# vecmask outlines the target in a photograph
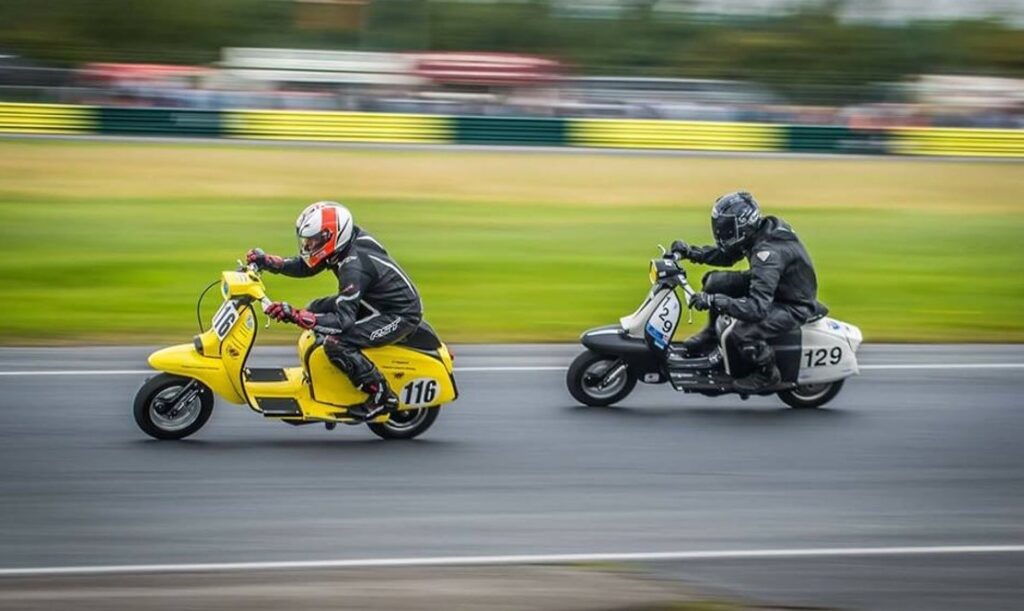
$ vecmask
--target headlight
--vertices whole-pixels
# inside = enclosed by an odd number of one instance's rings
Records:
[[[221,287],[222,296],[226,298],[228,297],[229,293],[229,284],[225,281],[223,281]]]
[[[652,261],[650,265],[649,274],[649,280],[652,285],[656,283],[658,276],[658,271],[656,266],[656,262]]]

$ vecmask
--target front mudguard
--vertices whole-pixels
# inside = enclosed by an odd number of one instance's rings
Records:
[[[149,365],[157,370],[198,380],[229,402],[239,404],[245,404],[246,400],[240,393],[226,368],[224,361],[220,358],[207,357],[198,353],[193,344],[181,344],[159,350],[151,354],[148,359]]]
[[[654,373],[661,374],[662,364],[659,355],[649,347],[646,340],[628,336],[619,325],[611,325],[588,330],[582,334],[580,340],[583,346],[596,353],[621,358],[630,368],[634,374],[642,380],[644,375]]]

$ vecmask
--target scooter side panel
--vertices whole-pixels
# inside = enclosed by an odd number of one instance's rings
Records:
[[[456,391],[451,373],[450,364],[441,359],[410,349],[392,345],[364,350],[364,354],[374,363],[386,378],[393,391],[397,393],[402,408],[435,407],[456,399]],[[368,396],[358,389],[349,381],[348,377],[329,361],[322,347],[316,345],[308,351],[307,366],[313,385],[313,396],[316,401],[337,406],[346,406],[362,404]]]
[[[799,383],[804,384],[836,381],[859,373],[855,352],[855,346],[851,340],[852,330],[848,325],[827,317],[815,322],[805,325],[801,329],[802,338],[801,345]],[[855,333],[859,339],[859,330]]]

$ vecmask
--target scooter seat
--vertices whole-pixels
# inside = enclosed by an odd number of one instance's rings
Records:
[[[440,338],[429,324],[425,321],[421,321],[417,329],[401,340],[397,344],[420,350],[425,350],[429,351],[438,350],[442,345]]]

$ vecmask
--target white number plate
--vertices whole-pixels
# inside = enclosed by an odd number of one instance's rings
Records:
[[[650,336],[655,346],[661,349],[665,349],[671,341],[680,318],[681,303],[673,290],[658,305],[649,319],[646,326],[646,331]]]
[[[233,300],[226,300],[214,315],[212,321],[212,326],[219,339],[223,340],[233,327],[238,319],[238,311]]]
[[[435,379],[429,378],[419,378],[410,381],[403,386],[400,397],[402,404],[409,406],[419,406],[432,404],[437,398],[439,388],[438,383]]]

